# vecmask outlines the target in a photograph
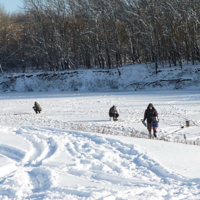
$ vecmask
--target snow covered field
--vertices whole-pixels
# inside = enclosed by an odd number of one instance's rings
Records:
[[[0,179],[0,199],[61,199],[74,200],[78,199],[101,200],[126,200],[139,199],[143,200],[166,199],[174,200],[185,199],[195,200],[200,198],[200,159],[199,154],[200,148],[199,144],[200,136],[200,92],[193,90],[170,91],[166,90],[158,91],[86,93],[82,92],[26,93],[1,93],[0,98]],[[147,131],[141,122],[145,109],[149,103],[153,103],[159,114],[159,124],[158,137],[167,141],[147,139]],[[112,105],[116,105],[120,115],[118,122],[108,121],[108,110]],[[43,110],[41,114],[36,115],[32,109],[35,101],[39,102]],[[185,120],[190,120],[191,127],[185,127]]]

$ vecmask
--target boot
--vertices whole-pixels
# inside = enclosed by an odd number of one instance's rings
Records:
[[[154,137],[157,138],[157,133],[156,135],[157,131],[154,131]]]
[[[151,139],[152,138],[151,131],[149,131],[149,139]]]

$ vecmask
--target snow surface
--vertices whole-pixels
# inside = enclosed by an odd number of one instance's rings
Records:
[[[200,136],[200,92],[196,90],[183,90],[179,91],[159,90],[161,91],[109,92],[100,93],[74,92],[22,93],[1,93],[0,98],[0,179],[0,199],[6,200],[11,199],[60,199],[75,200],[80,199],[97,200],[148,200],[161,199],[177,200],[184,199],[195,200],[200,199],[200,168],[199,145],[193,145],[194,141],[198,144]],[[161,140],[155,139],[148,139],[146,129],[141,122],[145,109],[149,103],[153,103],[159,114],[159,124],[158,135]],[[120,115],[118,122],[109,121],[108,110],[112,105],[116,105]],[[41,114],[35,114],[32,108],[35,101],[38,101],[43,109]],[[185,120],[190,120],[191,127],[185,127]]]

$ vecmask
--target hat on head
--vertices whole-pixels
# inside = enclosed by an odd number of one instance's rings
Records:
[[[148,107],[153,107],[153,104],[151,103],[149,103]]]

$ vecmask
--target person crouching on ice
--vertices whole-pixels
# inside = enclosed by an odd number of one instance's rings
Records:
[[[39,103],[35,102],[34,105],[34,107],[33,108],[36,113],[36,114],[41,112],[42,110],[41,105],[40,107]]]
[[[117,121],[117,119],[119,116],[119,114],[118,114],[116,106],[113,105],[110,109],[109,111],[109,115],[112,120],[113,117],[113,121]]]
[[[153,133],[154,137],[157,137],[157,129],[158,123],[157,125],[158,121],[156,120],[156,116],[158,119],[158,114],[152,103],[150,103],[145,111],[144,116],[143,122],[145,122],[146,119],[147,121],[147,128],[149,132],[149,138],[151,138],[152,137],[151,132],[152,128],[153,129]]]

